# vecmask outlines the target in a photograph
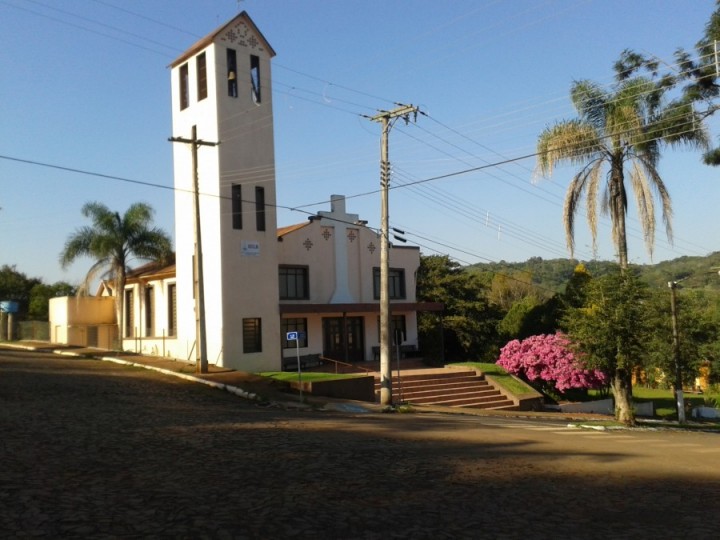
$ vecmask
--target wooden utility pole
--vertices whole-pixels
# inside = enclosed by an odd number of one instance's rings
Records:
[[[395,119],[402,118],[408,123],[411,113],[415,118],[419,109],[411,105],[402,105],[391,111],[382,111],[369,119],[382,124],[381,151],[381,218],[380,279],[380,404],[387,406],[392,405],[392,379],[390,357],[390,316],[389,293],[389,189],[390,179],[389,146],[389,133]]]
[[[204,297],[204,280],[203,271],[201,222],[200,217],[198,165],[197,151],[199,146],[216,146],[220,143],[213,143],[197,139],[197,126],[193,125],[191,138],[173,137],[168,140],[172,142],[179,142],[191,145],[192,159],[194,206],[194,280],[196,327],[196,373],[208,373],[207,347]]]

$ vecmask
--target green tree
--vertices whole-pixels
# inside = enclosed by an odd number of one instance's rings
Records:
[[[82,208],[83,216],[92,220],[92,225],[79,228],[69,237],[60,256],[61,265],[65,268],[80,257],[87,256],[96,259],[87,274],[81,290],[86,292],[91,283],[98,278],[113,279],[118,329],[118,338],[122,336],[124,291],[129,264],[133,258],[162,261],[167,259],[171,252],[171,243],[168,234],[158,228],[152,226],[153,210],[149,205],[142,203],[132,204],[122,216],[98,202],[88,202]]]
[[[553,334],[557,331],[559,322],[558,317],[562,304],[557,295],[546,300],[542,300],[535,296],[528,296],[514,303],[499,323],[498,329],[504,341],[509,341],[515,339],[522,340],[534,335]]]
[[[618,420],[631,426],[635,421],[632,403],[632,372],[634,367],[644,362],[647,338],[652,332],[646,315],[647,289],[631,272],[619,272],[591,280],[587,285],[585,306],[569,309],[563,322],[571,339],[585,355],[587,365],[601,370],[610,376],[612,390],[615,400],[615,413]]]
[[[678,323],[679,347],[679,356],[684,385],[692,387],[701,365],[705,362],[715,363],[720,359],[718,355],[720,344],[720,313],[718,304],[720,300],[715,292],[679,288],[676,295],[676,308]],[[647,311],[652,320],[653,331],[646,347],[648,352],[646,370],[660,369],[666,376],[665,380],[669,385],[674,379],[675,370],[673,348],[670,294],[668,289],[653,291],[650,300],[647,304]]]
[[[572,257],[574,249],[575,218],[584,196],[586,200],[587,220],[595,246],[597,237],[598,209],[610,216],[613,240],[622,272],[628,269],[627,237],[625,223],[628,206],[627,178],[632,188],[647,249],[652,256],[656,223],[653,191],[658,194],[668,237],[672,238],[670,195],[658,171],[661,149],[666,145],[686,145],[692,147],[707,147],[707,137],[699,116],[688,101],[665,102],[666,87],[656,84],[650,79],[638,76],[618,82],[614,90],[606,91],[598,84],[588,81],[576,81],[571,88],[571,99],[579,118],[561,122],[544,130],[539,137],[537,147],[539,172],[550,177],[558,164],[566,163],[580,168],[571,181],[566,195],[563,213],[567,243]],[[604,178],[604,193],[598,194]]]
[[[444,360],[443,355],[454,360],[494,360],[499,349],[499,345],[496,327],[500,314],[486,299],[486,289],[479,275],[464,270],[448,256],[422,256],[417,281],[417,296],[419,301],[440,302],[444,304],[444,311],[442,315],[431,313],[420,313],[418,319],[418,330],[423,349],[427,356]],[[437,331],[442,327],[442,335]]]
[[[510,271],[505,273],[497,272],[493,277],[488,295],[488,300],[497,306],[501,311],[507,312],[516,302],[530,298],[538,305],[541,301],[541,296],[538,291],[537,287],[533,285],[531,273],[527,272]]]
[[[645,55],[629,49],[624,51],[615,66],[617,80],[625,80],[640,72],[645,72],[656,81],[657,86],[668,89],[682,86],[681,100],[686,103],[697,105],[701,117],[709,117],[716,113],[720,107],[717,101],[720,94],[719,74],[717,67],[717,41],[720,41],[720,2],[716,2],[716,8],[711,14],[706,24],[701,38],[695,45],[695,55],[680,47],[675,54],[675,62],[664,73],[660,72],[661,65],[656,57]],[[715,166],[720,165],[720,146],[706,151],[703,155],[703,159],[706,164]]]
[[[41,280],[34,278],[30,278],[25,274],[17,270],[16,266],[3,265],[0,269],[0,300],[9,300],[18,302],[19,311],[18,318],[22,319],[26,317],[28,312],[32,288],[41,283]]]
[[[54,297],[75,295],[76,287],[64,281],[60,281],[50,285],[43,283],[38,283],[31,288],[28,314],[28,318],[32,320],[48,320],[49,314],[49,300]]]

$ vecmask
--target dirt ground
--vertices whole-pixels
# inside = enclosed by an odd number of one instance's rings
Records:
[[[720,436],[644,430],[613,433],[572,429],[565,424],[503,418],[456,415],[317,412],[262,405],[194,383],[145,370],[92,360],[64,358],[38,353],[0,351],[0,528],[4,537],[121,538],[359,538],[716,538],[720,500]]]

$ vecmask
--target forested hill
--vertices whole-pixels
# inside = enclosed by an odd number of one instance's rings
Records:
[[[564,289],[578,262],[582,262],[593,277],[598,277],[616,270],[618,264],[608,261],[579,261],[567,259],[543,259],[539,257],[533,257],[524,262],[511,263],[502,261],[495,263],[481,263],[464,267],[468,270],[488,274],[500,274],[521,277],[517,274],[531,275],[533,283],[546,289],[560,291]],[[638,271],[641,278],[653,287],[667,287],[668,281],[682,279],[688,277],[683,283],[684,288],[703,288],[720,290],[720,251],[704,257],[695,257],[685,256],[651,265],[631,265],[632,268]]]

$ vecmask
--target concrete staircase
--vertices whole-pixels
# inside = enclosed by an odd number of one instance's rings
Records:
[[[451,368],[440,368],[436,369],[418,369],[401,371],[399,380],[396,371],[392,373],[393,401],[397,403],[401,401],[413,404],[422,405],[492,409],[515,409],[515,404],[475,371]],[[379,377],[375,377],[376,400],[379,401],[379,394],[380,388]]]

